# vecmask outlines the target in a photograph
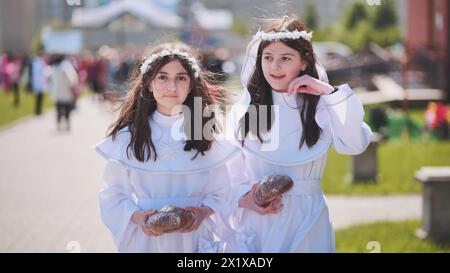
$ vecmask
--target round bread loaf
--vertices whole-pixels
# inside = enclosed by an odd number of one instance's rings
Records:
[[[154,214],[148,217],[146,224],[148,229],[152,232],[157,233],[167,233],[182,229],[188,227],[192,225],[195,219],[194,213],[185,209],[180,208],[170,205],[165,205],[161,210]]]
[[[271,175],[265,177],[258,185],[255,192],[255,200],[257,205],[262,206],[266,206],[276,197],[290,190],[293,186],[293,180],[289,176],[283,175]]]

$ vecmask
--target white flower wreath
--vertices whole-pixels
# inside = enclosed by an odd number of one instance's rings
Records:
[[[302,38],[310,43],[312,39],[312,34],[313,32],[300,31],[296,30],[291,32],[289,31],[275,32],[264,32],[260,30],[252,37],[263,41],[270,41],[286,39],[297,39]]]
[[[160,58],[162,58],[166,56],[175,56],[175,55],[187,60],[191,66],[191,67],[194,72],[195,79],[199,77],[200,69],[200,67],[197,62],[195,58],[189,55],[187,52],[181,51],[177,49],[172,49],[174,50],[164,50],[159,53],[154,54],[144,60],[144,61],[140,68],[140,71],[142,75],[146,73],[151,66],[152,63],[156,60]]]

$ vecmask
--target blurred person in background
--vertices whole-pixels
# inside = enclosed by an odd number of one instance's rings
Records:
[[[51,67],[49,77],[49,89],[53,99],[56,103],[57,117],[57,129],[61,131],[61,120],[64,115],[66,122],[66,130],[70,131],[70,114],[74,107],[76,96],[74,89],[77,85],[79,80],[78,75],[74,67],[70,61],[66,59],[65,55],[60,54],[56,54],[50,57],[50,65]]]
[[[8,64],[7,65],[7,71],[10,81],[11,87],[13,91],[14,99],[13,105],[17,108],[20,104],[20,95],[19,88],[20,76],[22,61],[22,57],[17,53],[15,54],[10,55]]]
[[[427,131],[433,134],[439,139],[449,139],[449,120],[450,112],[447,106],[439,102],[429,102],[426,111],[425,109],[426,129]]]
[[[33,92],[35,95],[35,111],[34,111],[36,115],[40,115],[42,112],[42,105],[44,94],[46,89],[45,72],[47,68],[47,65],[41,53],[40,53],[32,60],[31,69],[31,85]]]
[[[2,83],[2,87],[6,93],[10,90],[10,80],[8,72],[8,66],[10,53],[4,53],[0,58],[0,82]]]
[[[102,57],[96,56],[89,61],[87,69],[87,77],[86,81],[89,85],[93,93],[95,99],[97,99],[101,101],[104,100],[105,82],[106,75],[107,69],[105,62]]]

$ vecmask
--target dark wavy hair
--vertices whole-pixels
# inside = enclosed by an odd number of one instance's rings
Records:
[[[151,138],[151,129],[148,119],[155,111],[157,107],[156,101],[153,94],[149,89],[150,83],[155,79],[158,72],[163,66],[175,59],[179,60],[183,67],[188,71],[190,78],[190,91],[184,103],[190,110],[190,117],[184,111],[184,129],[187,139],[184,147],[184,151],[196,150],[197,152],[192,159],[194,159],[200,154],[204,155],[212,147],[212,135],[220,129],[219,125],[215,121],[217,112],[213,112],[209,117],[202,117],[202,135],[200,140],[194,138],[194,115],[194,98],[200,98],[202,102],[202,112],[209,105],[219,105],[222,110],[224,103],[224,89],[218,83],[214,81],[214,75],[201,69],[198,79],[194,77],[194,73],[188,61],[175,55],[176,56],[166,56],[158,59],[153,62],[150,69],[142,76],[139,69],[145,59],[139,61],[132,78],[132,85],[131,89],[123,100],[118,118],[109,128],[108,136],[112,136],[113,140],[121,129],[128,127],[131,135],[131,140],[127,148],[127,157],[129,157],[129,151],[132,151],[136,159],[142,162],[150,160],[153,152],[155,162],[157,158],[157,152]],[[150,55],[158,53],[164,50],[170,50],[177,49],[188,53],[195,58],[200,65],[201,57],[198,51],[182,43],[175,42],[173,43],[164,43],[154,48]],[[208,122],[213,119],[213,122]]]
[[[262,105],[267,107],[268,112],[266,125],[267,131],[270,131],[273,121],[273,115],[271,108],[273,104],[272,89],[264,76],[261,63],[263,50],[273,42],[269,41],[262,41],[258,50],[255,70],[251,77],[247,87],[251,96],[251,100],[250,105],[254,105],[256,112],[256,126],[250,126],[249,122],[250,116],[248,111],[240,120],[240,134],[242,138],[242,145],[244,144],[245,138],[249,131],[256,135],[262,143],[261,133],[264,133],[260,127],[260,121],[259,110]],[[299,150],[305,142],[308,147],[312,147],[319,139],[321,131],[315,120],[316,109],[320,96],[302,93],[296,96],[300,96],[302,104],[297,106],[299,108],[302,127],[308,129],[303,131],[300,141]],[[318,73],[315,65],[316,60],[311,43],[301,38],[293,40],[292,39],[280,40],[285,45],[299,52],[302,59],[307,62],[307,67],[305,71],[301,71],[298,76],[301,76],[306,74],[318,79]],[[262,29],[264,32],[279,31],[284,28],[289,31],[299,30],[300,31],[307,30],[303,22],[296,18],[291,16],[286,20],[283,18],[267,20],[266,25]]]

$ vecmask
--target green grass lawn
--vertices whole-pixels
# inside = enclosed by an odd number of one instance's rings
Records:
[[[20,104],[18,107],[14,107],[13,102],[14,98],[12,92],[6,94],[3,89],[0,89],[0,127],[10,124],[16,121],[21,118],[34,115],[35,99],[34,94],[26,92],[22,89],[20,95]],[[43,112],[50,109],[54,108],[54,103],[50,98],[48,94],[45,94],[43,102]],[[84,96],[88,94],[88,90],[83,90],[81,95]]]
[[[349,182],[347,176],[349,172],[350,164],[350,156],[340,155],[333,149],[330,151],[322,183],[325,194],[350,194],[348,195],[395,194],[418,193],[421,191],[421,183],[415,179],[413,174],[423,166],[439,166],[446,165],[450,166],[450,141],[444,142],[391,142],[380,144],[378,151],[378,170],[379,174],[377,183],[353,184]]]
[[[450,253],[450,244],[439,244],[430,240],[423,240],[416,237],[415,233],[421,226],[420,220],[411,220],[413,221],[391,222],[379,222],[355,226],[336,231],[336,252],[345,253],[369,253],[375,251],[374,247],[377,243],[368,243],[371,242],[379,242],[380,252],[385,253],[402,253],[433,252],[441,252]]]
[[[27,92],[21,91],[20,96],[20,103],[18,107],[14,107],[13,102],[14,98],[12,92],[5,94],[4,90],[0,89],[0,127],[11,123],[19,119],[27,116],[34,115],[35,99],[34,95]],[[43,101],[43,111],[53,107],[53,103],[46,94]]]

